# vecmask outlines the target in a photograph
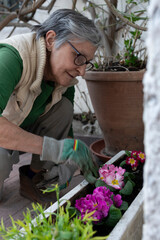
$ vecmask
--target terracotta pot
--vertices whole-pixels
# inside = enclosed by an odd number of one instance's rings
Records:
[[[103,133],[105,142],[105,151],[108,155],[112,156],[119,152],[121,149],[128,150],[137,150],[143,151],[144,149],[143,141],[144,133],[144,128],[142,119],[143,107],[143,91],[142,82],[144,71],[137,71],[135,72],[87,72],[84,77],[86,81],[88,89],[91,99],[94,110],[101,129]]]
[[[90,149],[95,156],[99,158],[98,159],[105,163],[106,162],[109,160],[110,160],[111,157],[106,155],[104,151],[105,149],[105,144],[104,139],[99,139],[101,140],[98,140],[94,142],[90,145]]]

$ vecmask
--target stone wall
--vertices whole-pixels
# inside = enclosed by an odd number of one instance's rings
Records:
[[[160,46],[159,42],[160,36],[160,7],[159,0],[151,0],[150,3],[149,9],[148,9],[150,20],[148,28],[147,44],[148,52],[148,62],[147,71],[144,78],[144,113],[145,135],[144,142],[145,144],[146,160],[144,172],[144,217],[143,236],[143,240],[160,240],[160,183],[160,122],[160,64]]]

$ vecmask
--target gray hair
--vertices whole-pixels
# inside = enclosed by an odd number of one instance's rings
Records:
[[[38,40],[41,36],[45,37],[47,32],[51,30],[55,31],[56,35],[55,42],[55,47],[58,48],[67,41],[70,40],[77,39],[81,41],[87,41],[91,42],[94,46],[98,47],[100,45],[101,41],[101,36],[99,31],[96,27],[93,21],[89,19],[81,14],[73,10],[69,9],[59,9],[52,13],[48,19],[43,23],[38,25],[35,25],[32,30],[36,32],[36,36]]]

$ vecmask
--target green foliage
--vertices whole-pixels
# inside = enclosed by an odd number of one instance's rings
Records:
[[[126,164],[126,160],[125,160],[120,163],[120,167],[122,167]]]
[[[133,191],[133,186],[132,182],[128,180],[125,185],[124,188],[122,188],[119,192],[119,194],[127,195],[131,195]]]
[[[96,187],[104,186],[110,190],[110,191],[115,192],[116,190],[116,189],[108,185],[103,181],[99,179],[98,179],[95,184]]]
[[[95,61],[94,66],[97,70],[99,67],[98,63],[96,62]]]
[[[124,55],[125,59],[125,65],[128,66],[137,66],[139,63],[138,58],[134,53],[135,49],[134,44],[135,46],[135,42],[139,38],[141,33],[139,32],[141,31],[135,30],[134,32],[130,32],[132,36],[132,38],[125,40],[124,39],[125,51]],[[134,41],[133,40],[134,38],[136,40]]]
[[[27,210],[26,214],[24,214],[24,220],[22,221],[18,220],[16,221],[11,217],[12,222],[12,226],[6,229],[4,225],[3,220],[1,220],[0,233],[2,239],[9,240],[50,240],[97,240],[106,239],[106,237],[94,237],[95,233],[97,233],[93,230],[93,226],[92,222],[95,220],[91,218],[93,213],[87,213],[84,217],[82,221],[76,213],[75,208],[71,208],[71,204],[68,200],[66,207],[59,207],[60,201],[58,202],[58,209],[57,213],[45,213],[43,207],[39,204],[32,204],[33,210],[28,209]],[[31,212],[33,211],[36,213],[36,224],[33,224],[32,219]],[[59,191],[58,185],[56,185],[54,190],[56,192],[59,201]],[[49,215],[49,217],[46,217],[46,214]],[[53,187],[52,190],[53,192]]]
[[[124,17],[133,23],[137,23],[135,22],[142,20],[146,20],[149,18],[145,17],[142,17],[135,14],[139,14],[142,13],[140,14],[147,12],[144,10],[140,10],[138,11],[133,12],[135,13],[125,14]]]
[[[131,152],[126,150],[125,152],[127,156],[131,156]]]
[[[128,208],[128,203],[125,201],[123,201],[122,204],[119,209],[122,211],[126,211]]]
[[[18,220],[16,221],[11,218],[12,222],[12,226],[7,229],[5,229],[3,222],[3,220],[1,221],[0,232],[1,237],[6,240],[14,239],[19,240],[25,239],[27,240],[31,239],[38,240],[44,239],[47,240],[52,239],[53,233],[53,227],[51,224],[51,218],[47,219],[45,216],[44,211],[41,205],[40,204],[34,205],[36,204],[32,204],[33,210],[37,215],[36,223],[35,226],[32,222],[31,212],[28,208],[26,214],[24,214],[24,220],[22,221]],[[42,214],[42,220],[39,216],[39,214]],[[23,230],[19,230],[22,228],[23,228]]]
[[[132,4],[130,3],[137,5],[137,4],[138,3],[133,0],[127,0],[126,3],[128,4]]]
[[[122,216],[121,210],[118,208],[116,208],[113,204],[110,208],[108,215],[105,222],[108,227],[114,227],[120,219]]]
[[[128,179],[129,180],[131,181],[135,179],[135,177],[134,173],[130,172],[125,172],[124,175],[124,180],[126,183]]]

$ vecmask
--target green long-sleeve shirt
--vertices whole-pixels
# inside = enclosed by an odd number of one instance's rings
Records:
[[[9,98],[18,82],[19,82],[22,74],[23,68],[23,62],[17,50],[13,47],[7,44],[0,44],[0,117],[5,107]],[[24,128],[33,124],[41,114],[43,114],[46,106],[51,100],[53,89],[54,91],[54,82],[50,82],[42,81],[41,87],[42,91],[40,95],[37,97],[29,114],[23,122],[20,127]],[[68,88],[66,92],[62,95],[68,98],[72,103],[73,105],[75,91],[74,86]]]

